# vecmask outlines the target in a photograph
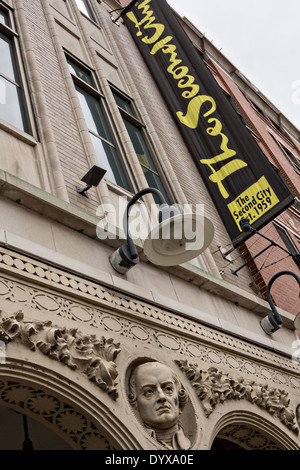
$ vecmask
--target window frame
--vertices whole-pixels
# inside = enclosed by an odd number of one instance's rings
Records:
[[[300,159],[293,154],[289,149],[270,132],[269,133],[275,143],[281,151],[283,154],[285,158],[294,170],[298,173],[300,173]]]
[[[6,122],[8,126],[12,126],[18,133],[22,133],[33,136],[34,132],[34,127],[33,125],[34,119],[31,108],[31,100],[28,88],[19,41],[19,34],[16,32],[15,27],[13,13],[9,6],[0,2],[0,9],[7,17],[8,24],[0,22],[0,32],[10,40],[12,49],[11,59],[17,74],[18,82],[11,78],[0,72],[0,76],[2,77],[19,90],[19,95],[18,100],[20,112],[21,118],[22,116],[23,128],[19,127],[3,118],[1,118],[3,126]]]
[[[287,249],[293,256],[299,254],[300,254],[300,252],[297,248],[294,242],[289,234],[287,229],[277,222],[273,221],[273,224],[277,232]],[[284,236],[281,236],[283,232]],[[286,237],[286,240],[283,238]],[[288,244],[286,241],[287,240]]]
[[[75,0],[75,3],[78,9],[83,16],[94,23],[96,25],[99,27],[100,25],[97,15],[90,1],[88,0]],[[78,1],[82,1],[84,3],[86,10],[86,12],[81,9],[79,4]]]
[[[97,100],[106,125],[111,138],[111,142],[100,134],[89,128],[88,123],[86,123],[89,133],[93,136],[100,140],[105,144],[109,145],[115,152],[118,158],[117,165],[122,170],[122,176],[126,182],[126,187],[115,181],[113,181],[104,177],[107,183],[114,185],[123,191],[132,192],[132,183],[128,169],[126,160],[120,150],[121,146],[107,109],[106,100],[104,94],[98,89],[100,89],[95,72],[92,68],[89,67],[79,59],[73,56],[74,55],[65,50],[65,55],[71,77],[72,77],[75,90],[77,95],[76,86]],[[91,77],[92,86],[78,76],[71,72],[69,65],[70,62],[81,69]]]
[[[136,117],[137,113],[134,101],[130,96],[125,93],[113,84],[109,82],[110,87],[113,95],[118,97],[127,103],[132,108],[132,113],[130,113],[120,106],[115,99],[116,104],[124,121],[125,119],[134,126],[140,130],[143,140],[148,151],[152,161],[155,169],[152,168],[145,165],[138,159],[141,168],[151,172],[154,175],[158,177],[161,183],[163,190],[163,194],[169,204],[171,199],[170,196],[171,192],[169,186],[166,182],[164,178],[161,176],[163,172],[156,160],[154,151],[151,143],[146,131],[146,127],[144,123]],[[124,122],[126,129],[131,141],[131,137]]]
[[[292,167],[299,173],[300,173],[300,162],[298,158],[283,144],[280,142],[279,141],[280,148],[281,148],[283,152],[285,157]]]

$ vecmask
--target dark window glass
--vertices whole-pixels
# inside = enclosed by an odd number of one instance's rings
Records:
[[[78,66],[70,61],[66,61],[68,62],[69,69],[71,73],[79,78],[91,86],[93,86],[93,83],[90,74],[82,69]]]
[[[299,170],[300,170],[300,162],[283,144],[278,142],[272,134],[269,134],[277,145],[277,146],[281,147],[280,148],[283,152],[286,158],[290,164],[291,165]]]
[[[142,168],[149,187],[157,188],[163,195],[167,202],[170,202],[162,182],[158,171],[150,153],[147,145],[142,133],[141,126],[133,124],[130,120],[125,118],[125,113],[122,113],[123,120],[136,153]],[[134,117],[134,113],[131,104],[125,99],[116,93],[113,92],[114,97],[117,104],[122,110]]]
[[[88,128],[92,131],[98,134],[105,139],[111,143],[112,143],[112,139],[105,119],[98,99],[88,93],[84,90],[77,86],[76,88],[80,102],[87,124]]]
[[[287,159],[291,165],[299,170],[300,170],[300,162],[285,146],[281,144],[282,147]]]
[[[129,103],[118,95],[114,94],[114,97],[118,106],[130,114],[133,115],[132,109],[130,103]]]
[[[138,127],[134,125],[130,122],[128,120],[124,119],[125,124],[129,135],[138,158],[140,163],[149,186],[149,187],[153,187],[161,191],[166,200],[168,201],[168,197],[166,193],[152,158],[146,144],[141,131]]]
[[[130,190],[122,168],[120,164],[118,156],[115,148],[102,140],[102,139],[91,133],[90,135],[100,167],[107,170],[107,172],[104,177],[110,181],[111,181],[124,188]]]
[[[295,255],[299,253],[294,244],[292,240],[285,229],[282,227],[274,223],[274,225],[276,229],[287,248],[289,252],[293,255]]]

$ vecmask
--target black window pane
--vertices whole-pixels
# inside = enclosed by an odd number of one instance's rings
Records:
[[[293,242],[285,229],[276,224],[274,224],[275,227],[280,236],[287,248],[289,252],[293,255],[299,254]]]
[[[91,138],[100,167],[106,170],[105,178],[128,190],[129,190],[128,184],[121,166],[119,160],[117,153],[114,147],[104,142],[99,138],[91,134]]]
[[[93,86],[93,83],[91,79],[90,74],[85,71],[75,64],[69,61],[68,62],[69,69],[71,73],[87,83],[88,84],[92,86]]]
[[[22,103],[22,98],[20,89],[7,80],[0,76],[0,118],[8,122],[14,126],[28,133],[26,122],[24,109]]]
[[[141,132],[139,128],[135,126],[128,121],[124,119],[125,124],[133,145],[136,153],[139,159],[141,164],[143,164],[149,168],[155,170],[155,166],[147,147]]]
[[[281,144],[284,151],[287,157],[287,159],[292,166],[298,168],[299,171],[300,169],[300,163],[297,159],[285,146]]]
[[[0,73],[13,80],[17,83],[18,79],[16,69],[13,58],[14,57],[12,44],[11,40],[2,33],[0,33]]]
[[[165,198],[166,202],[169,202],[169,199],[166,193],[162,183],[159,176],[156,175],[152,172],[143,168],[144,174],[145,176],[149,187],[155,188],[159,190]],[[153,198],[156,200],[156,197]]]
[[[116,94],[114,94],[114,97],[116,102],[118,106],[130,114],[133,114],[130,103],[129,103],[118,95]]]
[[[82,89],[76,86],[76,88],[82,109],[88,128],[92,131],[99,135],[103,138],[112,143],[112,139],[107,125],[102,112],[100,104],[98,99],[89,94]]]
[[[125,119],[124,120],[125,124],[131,140],[138,158],[141,164],[145,176],[148,183],[149,187],[153,187],[157,189],[162,193],[168,203],[169,199],[164,188],[155,165],[148,149],[145,141],[139,128],[135,126]]]

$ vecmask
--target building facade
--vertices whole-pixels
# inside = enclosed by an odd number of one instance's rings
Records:
[[[261,320],[272,313],[265,291],[272,276],[281,271],[300,273],[292,255],[299,253],[299,201],[300,133],[187,19],[177,18],[210,71],[273,166],[277,168],[295,196],[295,202],[260,232],[290,252],[275,246],[255,257],[269,242],[257,233],[235,249],[158,87],[119,13],[128,2],[89,0],[0,0],[1,63],[0,68],[0,166],[1,189],[0,366],[0,416],[8,424],[1,438],[1,449],[22,448],[25,432],[25,447],[54,449],[145,450],[190,449],[299,450],[300,396],[299,342],[293,319],[299,311],[298,282],[285,276],[275,282],[271,294],[284,325],[272,335],[262,329]],[[214,238],[202,255],[172,267],[155,265],[143,254],[143,222],[156,223],[158,210],[151,193],[139,200],[139,217],[134,221],[140,262],[123,275],[114,269],[109,259],[124,242],[123,214],[133,195],[150,186],[160,191],[168,202],[193,209],[201,206],[214,227]],[[157,424],[146,422],[146,404],[140,401],[165,388]],[[95,164],[107,171],[98,185],[87,188],[86,197],[75,188],[85,189],[84,177]],[[135,395],[139,371],[147,368],[152,381],[141,397]],[[180,407],[173,412],[178,385]]]

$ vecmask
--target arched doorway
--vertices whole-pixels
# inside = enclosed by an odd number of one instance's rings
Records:
[[[246,411],[241,408],[240,410],[234,410],[226,414],[216,423],[210,446],[211,450],[266,450],[299,450],[299,446],[292,437],[289,431],[284,429],[281,423],[274,420],[264,411],[260,409],[260,413]],[[236,407],[241,406],[236,403]]]
[[[15,442],[11,442],[8,432],[3,428],[1,432],[6,434],[7,443],[10,448],[22,449],[26,436],[33,444],[33,450],[39,450],[40,446],[48,445],[48,450],[71,449],[76,450],[112,450],[117,447],[105,432],[98,423],[92,421],[87,413],[84,413],[76,403],[72,404],[67,396],[63,397],[33,383],[24,384],[23,381],[9,380],[0,380],[0,418],[2,422],[7,422],[10,436]],[[50,441],[46,445],[45,440],[47,436]],[[8,420],[2,421],[2,417]]]
[[[214,440],[212,445],[211,450],[240,450],[238,451],[247,450],[283,450],[275,442],[260,431],[249,426],[250,425],[241,424],[232,424],[225,427],[220,431]]]
[[[47,445],[42,442],[48,436],[48,449],[53,450],[67,449],[78,450],[139,450],[138,440],[133,436],[126,426],[111,409],[112,405],[111,399],[102,394],[87,381],[80,383],[70,380],[70,374],[68,378],[58,372],[38,366],[27,361],[8,359],[1,365],[0,376],[0,420],[6,419],[10,427],[10,438],[7,433],[7,448],[5,449],[1,445],[1,450],[22,449],[26,428],[28,429],[28,436],[33,445],[33,450],[38,450],[39,446]],[[40,437],[39,442],[35,437],[40,431]],[[64,367],[57,364],[57,370]],[[5,432],[5,426],[0,432]]]
[[[72,450],[72,447],[57,434],[36,420],[33,419],[22,413],[14,411],[14,410],[8,407],[0,406],[0,422],[6,424],[0,427],[0,451],[5,450]]]

